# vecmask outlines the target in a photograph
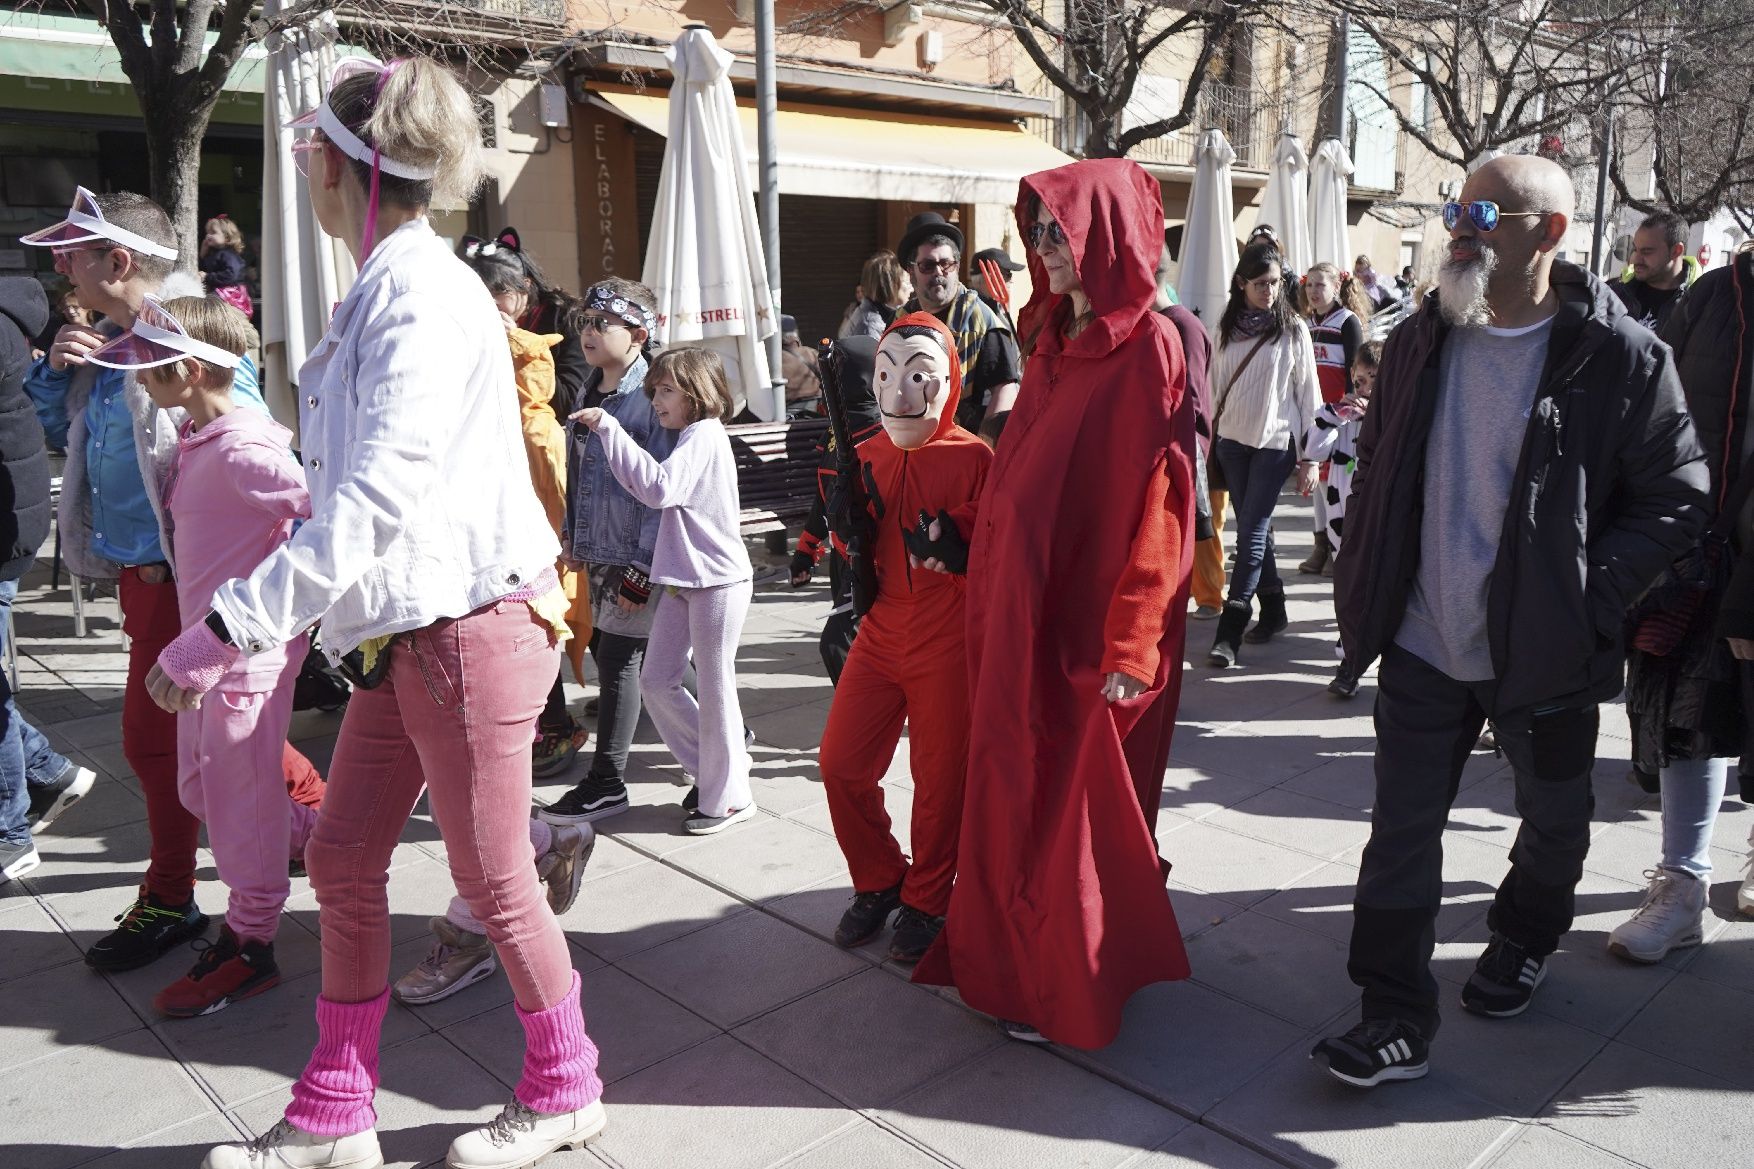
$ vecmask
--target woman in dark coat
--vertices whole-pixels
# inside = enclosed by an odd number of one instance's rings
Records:
[[[1627,693],[1636,767],[1645,774],[1660,774],[1663,848],[1642,906],[1609,934],[1609,951],[1634,962],[1660,962],[1671,950],[1700,943],[1710,875],[1712,834],[1733,761],[1749,753],[1749,712],[1754,701],[1754,590],[1754,516],[1748,504],[1754,488],[1754,431],[1748,426],[1751,385],[1754,381],[1754,253],[1743,251],[1729,266],[1713,270],[1694,284],[1664,327],[1663,338],[1672,348],[1695,428],[1708,454],[1715,518],[1705,544],[1715,547],[1730,580],[1684,620],[1674,617],[1672,577],[1686,575],[1679,566],[1634,609]],[[1754,878],[1752,874],[1738,896],[1741,911],[1754,915]],[[1664,627],[1681,630],[1678,642],[1668,647],[1656,634]],[[1743,799],[1754,796],[1744,780]]]

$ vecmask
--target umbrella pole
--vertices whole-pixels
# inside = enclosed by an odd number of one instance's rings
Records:
[[[777,104],[774,0],[755,0],[756,88],[758,119],[758,168],[759,172],[758,215],[768,283],[775,317],[772,334],[765,340],[776,421],[783,421],[787,417],[781,359],[781,337],[778,316],[782,311],[779,233],[779,192],[777,158]]]

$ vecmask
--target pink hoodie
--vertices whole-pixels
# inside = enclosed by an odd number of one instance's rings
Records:
[[[295,519],[309,518],[312,509],[302,469],[288,447],[292,432],[257,410],[235,409],[198,430],[185,420],[176,459],[165,493],[178,580],[178,601],[185,628],[206,619],[216,588],[225,581],[247,576],[273,551],[289,539]],[[220,684],[222,688],[257,691],[274,689],[288,658],[285,646],[240,659]]]

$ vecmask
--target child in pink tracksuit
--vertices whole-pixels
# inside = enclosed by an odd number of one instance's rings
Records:
[[[91,355],[93,363],[143,370],[140,381],[157,408],[182,411],[180,442],[164,497],[181,613],[205,616],[218,584],[247,575],[291,534],[294,521],[311,515],[303,471],[289,449],[290,432],[257,410],[234,409],[230,390],[238,357],[250,347],[252,330],[243,314],[217,298],[187,297],[160,304],[149,298],[132,330]],[[289,893],[289,857],[302,854],[318,813],[288,797],[281,760],[292,710],[294,681],[306,655],[305,637],[283,647],[239,659],[197,708],[178,713],[179,796],[190,812],[204,821],[219,874],[232,892],[219,939],[204,950],[189,973],[154,997],[154,1008],[172,1018],[204,1015],[276,986],[280,978],[272,949],[280,914]]]

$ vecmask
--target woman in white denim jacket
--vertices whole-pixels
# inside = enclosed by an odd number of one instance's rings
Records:
[[[568,946],[537,881],[528,834],[532,729],[556,671],[565,604],[552,568],[558,545],[527,476],[505,332],[485,288],[433,232],[424,215],[433,195],[467,194],[482,174],[478,132],[469,96],[443,66],[418,61],[345,63],[322,107],[301,121],[316,132],[300,148],[318,221],[354,248],[361,274],[300,375],[302,444],[314,516],[248,578],[221,585],[213,609],[167,648],[149,684],[162,705],[191,706],[231,660],[277,646],[318,622],[332,656],[358,648],[383,667],[379,685],[356,692],[336,744],[327,797],[304,859],[319,903],[324,965],[316,1047],[281,1123],[249,1144],[215,1147],[206,1169],[379,1164],[373,1104],[381,1023],[387,1006],[390,938],[385,875],[402,827],[424,787],[445,843],[454,881],[506,966],[526,1038],[525,1068],[512,1101],[492,1124],[457,1137],[446,1163],[458,1169],[525,1163],[596,1134],[604,1124],[596,1049],[586,1035]]]

